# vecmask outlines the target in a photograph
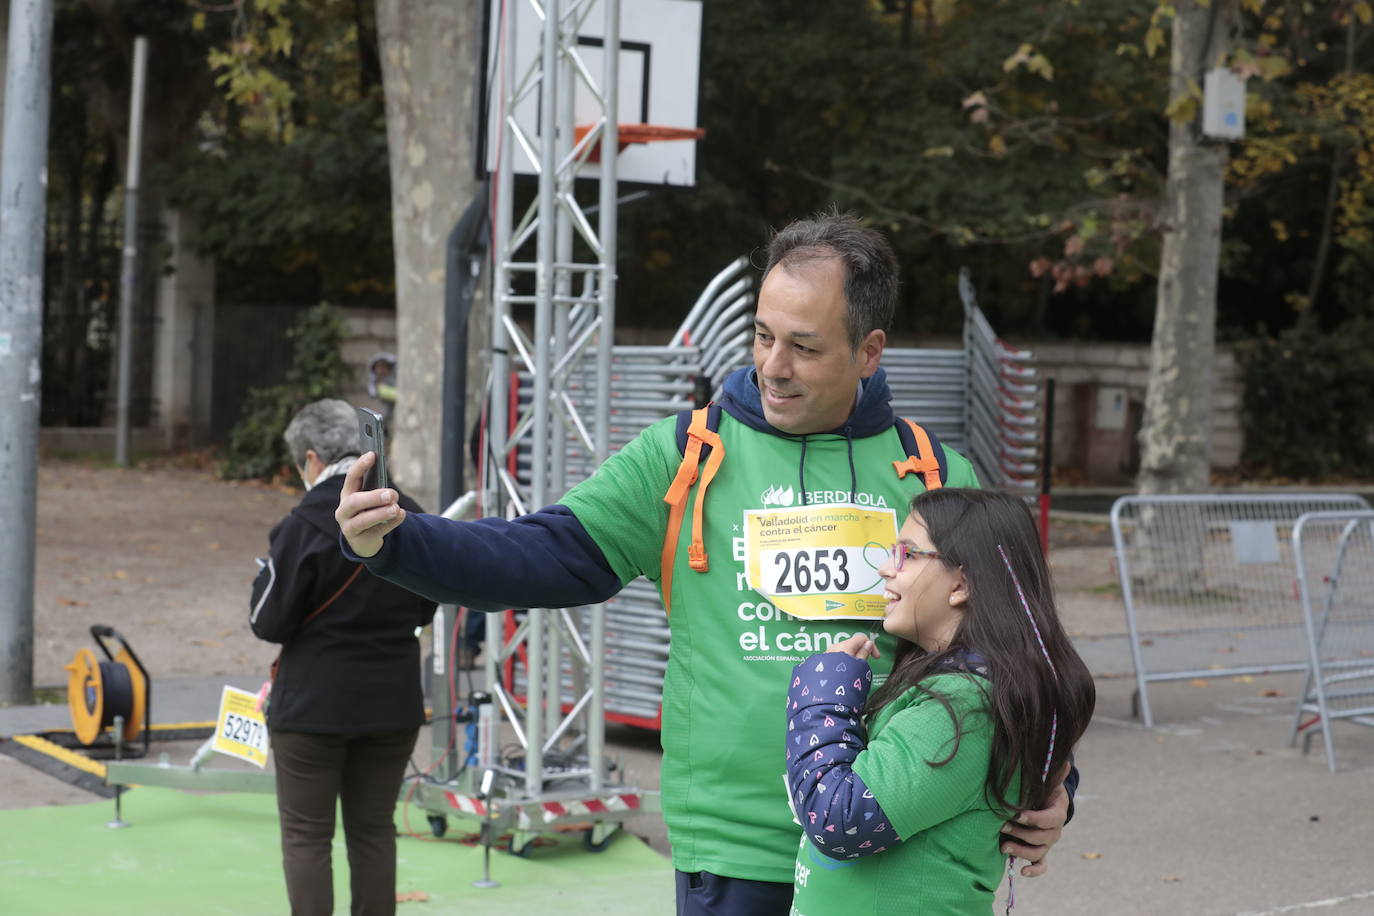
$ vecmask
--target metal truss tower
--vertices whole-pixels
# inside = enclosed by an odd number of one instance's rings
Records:
[[[561,495],[566,485],[565,446],[571,436],[599,463],[609,454],[608,409],[616,290],[617,103],[620,0],[603,0],[604,39],[601,74],[591,73],[577,41],[595,0],[503,0],[494,104],[500,106],[500,130],[495,132],[493,311],[493,385],[490,402],[487,512],[491,514],[524,514]],[[504,638],[492,617],[485,656],[493,702],[481,709],[489,718],[479,755],[480,767],[497,771],[515,786],[523,779],[523,803],[551,797],[550,784],[557,783],[557,795],[601,793],[604,779],[604,607],[582,609],[530,609],[511,636]],[[542,25],[541,52],[525,72],[516,72],[512,3],[531,3]],[[513,155],[517,145],[536,166],[538,193],[516,219]],[[576,176],[600,149],[599,201],[594,222],[574,194]],[[594,417],[583,416],[568,391],[570,373],[591,360],[595,366]],[[496,676],[507,660],[524,661],[526,699],[522,709],[514,679],[505,684]],[[497,758],[503,721],[524,749],[518,766]],[[516,120],[516,107],[533,93],[538,102],[538,131],[531,133]],[[594,118],[579,138],[574,126],[574,95],[593,100]],[[529,378],[532,398],[522,398],[508,380],[520,374]],[[563,704],[565,662],[571,673],[571,709]],[[589,637],[584,639],[576,615],[590,614]]]

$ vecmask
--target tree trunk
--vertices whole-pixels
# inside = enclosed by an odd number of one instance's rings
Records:
[[[433,0],[377,0],[377,27],[381,52],[391,177],[397,308],[398,395],[392,423],[392,465],[394,478],[428,510],[437,511],[442,435],[445,247],[449,233],[476,190],[472,164],[472,132],[479,47],[480,4]],[[468,333],[475,347],[486,348],[490,318],[484,324],[475,312]],[[484,371],[483,360],[469,359],[469,392],[480,392]],[[475,414],[469,405],[469,423]]]
[[[1164,229],[1149,377],[1141,438],[1142,462],[1137,484],[1140,494],[1206,492],[1210,483],[1210,444],[1212,429],[1216,300],[1226,147],[1217,141],[1204,142],[1193,121],[1170,124],[1168,173],[1164,217]],[[1171,64],[1171,100],[1187,95],[1192,79],[1201,85],[1201,72],[1223,59],[1230,29],[1230,3],[1213,0],[1210,8],[1187,0],[1178,4],[1173,24]],[[1209,15],[1215,13],[1216,21],[1209,26]]]

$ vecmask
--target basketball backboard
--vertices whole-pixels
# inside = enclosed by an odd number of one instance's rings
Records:
[[[698,0],[610,0],[620,3],[619,124],[647,124],[659,127],[690,128],[697,127],[702,3]],[[541,53],[543,24],[529,0],[488,0],[488,42],[484,89],[489,100],[484,154],[487,171],[493,171],[501,141],[499,133],[503,96],[520,87]],[[618,156],[617,169],[620,182],[690,186],[696,181],[695,140],[671,140],[629,145]],[[604,61],[604,0],[563,0],[564,9],[572,8],[577,21],[577,51],[586,74],[600,82]],[[514,106],[514,119],[529,137],[538,138],[542,92],[536,84]],[[574,127],[588,127],[600,119],[601,107],[581,76],[575,76]],[[513,170],[518,174],[538,173],[525,148],[512,143]],[[514,59],[515,87],[504,85],[502,55],[509,53]],[[501,42],[501,16],[512,17],[512,48]],[[578,177],[599,178],[600,167],[591,162],[581,167]]]

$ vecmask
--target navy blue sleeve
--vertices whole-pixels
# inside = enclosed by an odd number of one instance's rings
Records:
[[[1072,820],[1074,813],[1074,799],[1079,783],[1080,775],[1072,756],[1070,756],[1071,768],[1069,773],[1066,777],[1063,785],[1069,797],[1069,805],[1065,824]]]
[[[872,672],[867,662],[839,652],[816,654],[794,667],[787,700],[788,729],[786,734],[788,789],[797,816],[816,850],[833,859],[852,859],[881,852],[901,842],[884,812],[860,776],[851,770],[854,762],[867,743],[866,729],[861,717],[871,683]]]
[[[466,522],[411,512],[400,526],[386,536],[379,554],[367,559],[355,556],[341,536],[342,552],[350,559],[363,562],[372,573],[438,603],[458,605],[485,612],[536,607],[571,607],[602,602],[623,587],[599,548],[568,507],[555,505],[512,520],[489,518]]]

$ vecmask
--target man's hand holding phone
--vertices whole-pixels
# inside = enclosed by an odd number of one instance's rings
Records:
[[[388,488],[367,490],[362,489],[365,477],[374,466],[377,457],[374,452],[366,452],[347,471],[335,517],[350,548],[357,556],[367,558],[375,555],[380,551],[385,535],[405,521],[406,513],[399,505],[396,491]]]

